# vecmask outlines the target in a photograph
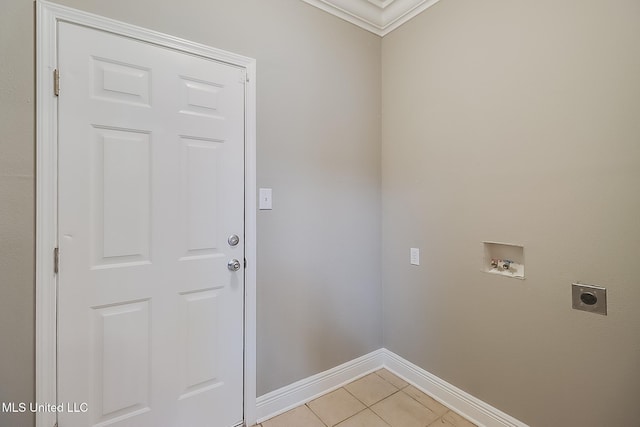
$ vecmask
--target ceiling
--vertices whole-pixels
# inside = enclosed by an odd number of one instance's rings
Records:
[[[378,35],[383,36],[389,33],[439,1],[440,0],[302,0],[307,3],[363,28]]]

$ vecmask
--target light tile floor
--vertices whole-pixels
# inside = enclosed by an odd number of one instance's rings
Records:
[[[475,427],[475,425],[385,369],[381,369],[299,407],[264,422],[258,426],[265,427],[437,427]]]

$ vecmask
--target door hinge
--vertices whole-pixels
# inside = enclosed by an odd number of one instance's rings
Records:
[[[54,274],[58,274],[59,268],[59,248],[55,247],[57,248],[54,248]],[[56,427],[58,426],[53,426]]]
[[[53,427],[58,427],[58,423],[57,420]]]
[[[244,259],[244,269],[248,268],[247,267],[247,261],[245,257]]]
[[[53,71],[54,87],[54,94],[55,96],[59,96],[60,90],[60,77],[58,69],[56,69]]]

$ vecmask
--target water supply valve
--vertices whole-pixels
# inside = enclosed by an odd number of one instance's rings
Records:
[[[491,260],[491,267],[499,270],[503,270],[508,271],[510,267],[513,262],[512,260],[492,259]]]

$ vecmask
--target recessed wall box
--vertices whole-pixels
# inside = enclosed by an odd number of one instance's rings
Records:
[[[518,245],[492,242],[483,242],[484,250],[484,254],[482,271],[489,273],[494,274],[521,279],[525,279],[524,247]]]

